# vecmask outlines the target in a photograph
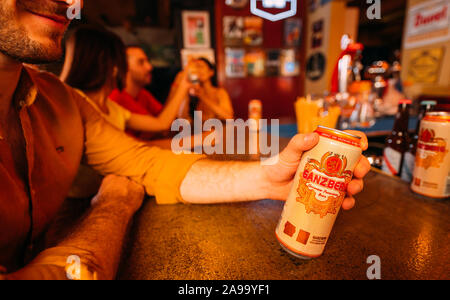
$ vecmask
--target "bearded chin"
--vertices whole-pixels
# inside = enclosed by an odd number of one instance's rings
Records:
[[[45,64],[57,61],[61,59],[62,55],[61,37],[55,35],[50,38],[50,42],[44,45],[29,38],[25,33],[25,35],[15,32],[17,33],[10,34],[6,41],[1,38],[0,52],[14,59],[23,63],[36,64]]]
[[[40,45],[33,45],[33,47],[29,49],[30,53],[26,54],[18,59],[22,62],[32,64],[46,64],[55,62],[60,60],[62,56],[62,49],[60,41],[55,41],[51,47]]]
[[[58,61],[62,56],[62,39],[64,35],[60,33],[48,32],[43,35],[48,37],[45,42],[41,43],[30,38],[25,29],[6,25],[11,25],[7,20],[0,28],[0,52],[5,55],[13,59],[24,63],[35,64],[44,64]],[[3,19],[1,16],[0,21]]]

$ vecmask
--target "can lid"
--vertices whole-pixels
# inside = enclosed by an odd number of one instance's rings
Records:
[[[357,147],[361,147],[361,137],[353,134],[335,129],[329,128],[322,126],[318,126],[318,127],[315,132],[319,134],[320,136],[332,139],[341,142]]]
[[[401,105],[405,104],[410,105],[412,104],[412,100],[408,99],[401,99],[399,102],[400,106]]]
[[[423,119],[427,121],[442,122],[450,122],[450,113],[448,112],[431,112],[427,113],[425,118]]]

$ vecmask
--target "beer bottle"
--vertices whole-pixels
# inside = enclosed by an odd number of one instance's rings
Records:
[[[415,165],[415,160],[417,148],[419,137],[421,122],[428,112],[432,112],[437,103],[436,101],[423,101],[420,106],[417,125],[415,133],[410,137],[410,141],[406,152],[404,156],[404,161],[401,176],[402,179],[407,182],[411,182]]]
[[[402,167],[404,154],[407,150],[409,143],[408,127],[409,123],[409,112],[412,101],[405,99],[399,101],[399,108],[392,133],[389,136],[386,141],[386,147],[384,151],[384,156],[382,170],[387,173],[393,176],[400,176]]]
[[[193,121],[195,117],[195,112],[200,101],[199,97],[198,96],[195,91],[194,87],[189,90],[189,116],[190,116]],[[198,86],[200,85],[200,81],[198,75],[194,73],[189,73],[189,80],[193,86]]]

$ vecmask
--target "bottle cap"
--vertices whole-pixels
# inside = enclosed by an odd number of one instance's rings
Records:
[[[433,100],[426,100],[421,102],[421,106],[435,106],[437,105],[437,101]]]
[[[403,99],[399,101],[399,104],[402,105],[407,104],[405,105],[410,105],[412,104],[412,100],[408,99]]]

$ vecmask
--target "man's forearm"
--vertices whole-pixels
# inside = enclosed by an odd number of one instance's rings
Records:
[[[87,214],[84,219],[74,232],[57,246],[59,247],[78,248],[93,254],[99,266],[103,270],[103,275],[101,279],[114,279],[119,262],[124,238],[128,225],[133,215],[133,213],[118,203],[103,203],[94,207]]]
[[[91,279],[109,280],[114,279],[119,262],[122,246],[123,239],[132,214],[128,209],[121,205],[116,203],[103,203],[90,210],[75,231],[54,248],[48,249],[42,253],[28,265],[22,269],[12,274],[7,275],[0,279],[17,280],[61,280],[68,279],[68,273],[70,269],[68,264],[69,258],[77,257],[81,265],[75,266],[78,270],[82,280]]]
[[[265,179],[259,162],[226,162],[206,160],[201,160],[194,164],[188,173],[181,186],[180,191],[184,201],[194,204],[204,204],[221,203],[251,201],[265,199],[269,194],[265,185]]]

